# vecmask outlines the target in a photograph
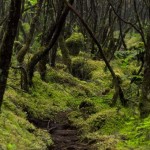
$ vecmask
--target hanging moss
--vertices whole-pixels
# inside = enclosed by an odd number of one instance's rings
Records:
[[[69,50],[70,55],[77,56],[82,48],[83,48],[84,44],[84,38],[82,33],[78,33],[77,32],[73,33],[66,41],[66,44]]]

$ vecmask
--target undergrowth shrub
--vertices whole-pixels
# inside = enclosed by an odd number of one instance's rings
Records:
[[[72,62],[72,66],[71,71],[72,75],[82,80],[87,80],[91,79],[92,75],[92,73],[90,72],[92,72],[94,68],[91,67],[93,66],[89,66],[91,65],[87,63],[84,59],[78,58],[76,59]]]
[[[135,33],[134,32],[131,36],[131,34],[127,34],[125,40],[126,44],[128,49],[134,49],[132,48],[136,47],[137,44],[138,46],[138,44],[141,40],[141,38],[139,34]]]
[[[84,44],[84,37],[82,33],[78,33],[77,32],[73,33],[66,41],[66,44],[69,50],[70,55],[77,56],[82,48],[83,48]]]
[[[129,65],[134,61],[141,61],[142,58],[144,54],[142,50],[139,48],[139,49],[127,51],[119,51],[115,52],[115,57],[118,61],[120,59],[122,62],[121,67],[125,68]]]
[[[90,101],[86,100],[85,100],[81,102],[79,106],[80,111],[85,115],[90,115],[96,113],[96,108],[94,103]]]

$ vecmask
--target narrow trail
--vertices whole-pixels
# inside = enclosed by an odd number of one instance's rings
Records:
[[[63,125],[57,124],[57,128],[55,128],[51,134],[52,136],[52,138],[54,142],[54,146],[49,149],[52,150],[89,150],[89,148],[87,144],[83,143],[80,141],[77,129],[76,129],[71,126],[67,125]]]
[[[51,135],[54,142],[54,145],[49,149],[52,150],[93,150],[90,145],[81,141],[80,138],[81,134],[79,133],[78,129],[73,126],[70,124],[67,116],[67,112],[60,112],[56,117],[56,122],[50,125],[51,126],[50,131],[49,129]]]
[[[82,133],[79,133],[79,130],[71,124],[68,118],[68,112],[66,111],[64,112],[60,112],[58,113],[53,121],[47,120],[46,121],[30,118],[29,121],[33,123],[36,127],[44,129],[47,129],[51,135],[52,139],[54,143],[50,148],[49,146],[49,150],[98,150],[92,146],[94,145],[81,141],[80,137]]]

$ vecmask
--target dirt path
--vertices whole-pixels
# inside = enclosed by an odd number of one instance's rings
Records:
[[[68,125],[63,125],[57,124],[57,128],[56,128],[51,132],[52,138],[54,142],[54,146],[49,149],[54,150],[87,150],[89,149],[87,144],[83,143],[80,141],[77,129],[74,128]]]
[[[68,119],[68,112],[64,111],[66,112],[59,112],[56,116],[54,120],[52,121],[44,120],[46,121],[30,118],[29,117],[29,121],[33,123],[36,127],[44,129],[47,129],[51,135],[54,143],[55,144],[48,149],[50,150],[96,150],[96,148],[92,148],[92,145],[89,144],[82,141],[80,137],[82,133],[79,133],[79,130],[71,124],[69,120]]]
[[[81,134],[79,132],[74,126],[70,125],[67,115],[67,112],[61,112],[57,115],[56,120],[56,122],[50,125],[51,128],[49,130],[51,135],[54,142],[53,148],[52,146],[50,149],[51,150],[93,150],[90,145],[81,141],[80,138]]]

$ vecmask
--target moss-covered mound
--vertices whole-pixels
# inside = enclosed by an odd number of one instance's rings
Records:
[[[66,40],[66,44],[69,50],[70,55],[77,56],[81,50],[82,48],[83,50],[84,42],[84,37],[82,33],[79,33],[75,32]]]

